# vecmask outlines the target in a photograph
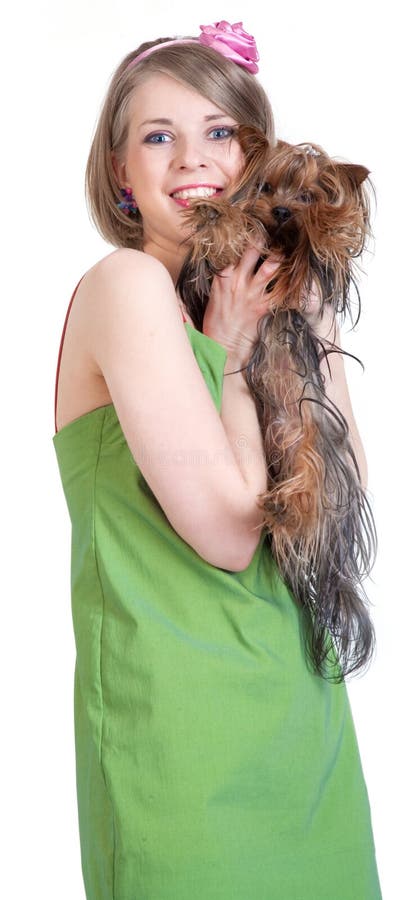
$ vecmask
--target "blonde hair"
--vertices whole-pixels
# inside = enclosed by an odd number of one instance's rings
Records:
[[[264,132],[271,143],[275,140],[274,116],[267,95],[255,76],[214,50],[198,43],[173,45],[154,52],[148,57],[129,68],[129,64],[138,55],[150,47],[171,39],[162,37],[156,41],[144,43],[125,57],[115,71],[102,107],[88,159],[86,171],[86,197],[91,218],[104,239],[116,247],[129,247],[141,250],[143,237],[141,217],[139,213],[134,217],[128,216],[116,206],[121,199],[120,188],[112,164],[112,155],[120,158],[124,152],[129,126],[129,103],[136,88],[147,79],[150,74],[159,73],[168,75],[184,85],[193,89],[228,113],[240,124],[254,125]]]

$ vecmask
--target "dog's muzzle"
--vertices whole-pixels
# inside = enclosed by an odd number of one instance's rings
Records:
[[[291,217],[291,213],[289,209],[285,207],[280,206],[272,208],[272,213],[278,224],[282,225]]]

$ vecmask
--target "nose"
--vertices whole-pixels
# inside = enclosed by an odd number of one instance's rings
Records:
[[[281,206],[272,208],[272,213],[274,217],[280,225],[284,224],[291,216],[291,212],[288,208]]]
[[[200,141],[191,137],[187,138],[185,136],[177,139],[176,148],[176,153],[175,157],[178,168],[183,169],[196,169],[207,165],[204,149]]]

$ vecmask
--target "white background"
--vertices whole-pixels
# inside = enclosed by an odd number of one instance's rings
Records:
[[[365,259],[361,286],[363,313],[356,331],[345,335],[344,346],[363,360],[366,372],[348,359],[347,368],[354,407],[368,457],[370,492],[381,544],[369,591],[378,649],[370,671],[347,683],[372,810],[376,848],[384,900],[408,900],[417,895],[416,856],[417,744],[413,726],[416,720],[416,509],[415,374],[418,361],[416,263],[416,136],[412,130],[415,50],[412,23],[406,1],[393,5],[321,0],[269,6],[254,2],[166,3],[153,0],[149,14],[139,2],[90,0],[56,3],[40,1],[32,6],[17,2],[2,23],[2,208],[3,212],[2,333],[3,564],[2,569],[2,818],[8,840],[0,878],[3,897],[84,900],[79,858],[74,762],[72,707],[74,646],[70,606],[70,527],[52,442],[55,371],[61,330],[72,289],[85,270],[112,249],[95,234],[86,214],[83,190],[84,167],[97,113],[111,74],[124,54],[144,40],[184,33],[199,34],[198,26],[219,20],[240,21],[256,38],[261,57],[259,77],[274,105],[278,135],[288,140],[318,142],[332,155],[369,166],[378,196],[373,220],[375,241]]]

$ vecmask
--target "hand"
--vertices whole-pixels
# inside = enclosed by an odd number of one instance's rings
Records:
[[[257,339],[257,328],[258,320],[270,311],[270,297],[265,290],[273,275],[277,270],[278,260],[270,256],[265,260],[254,275],[255,266],[261,255],[265,253],[265,247],[254,245],[247,249],[238,264],[229,266],[218,275],[214,276],[203,322],[203,330],[205,334],[222,344],[228,350],[228,356],[243,365],[248,362],[253,344]]]

